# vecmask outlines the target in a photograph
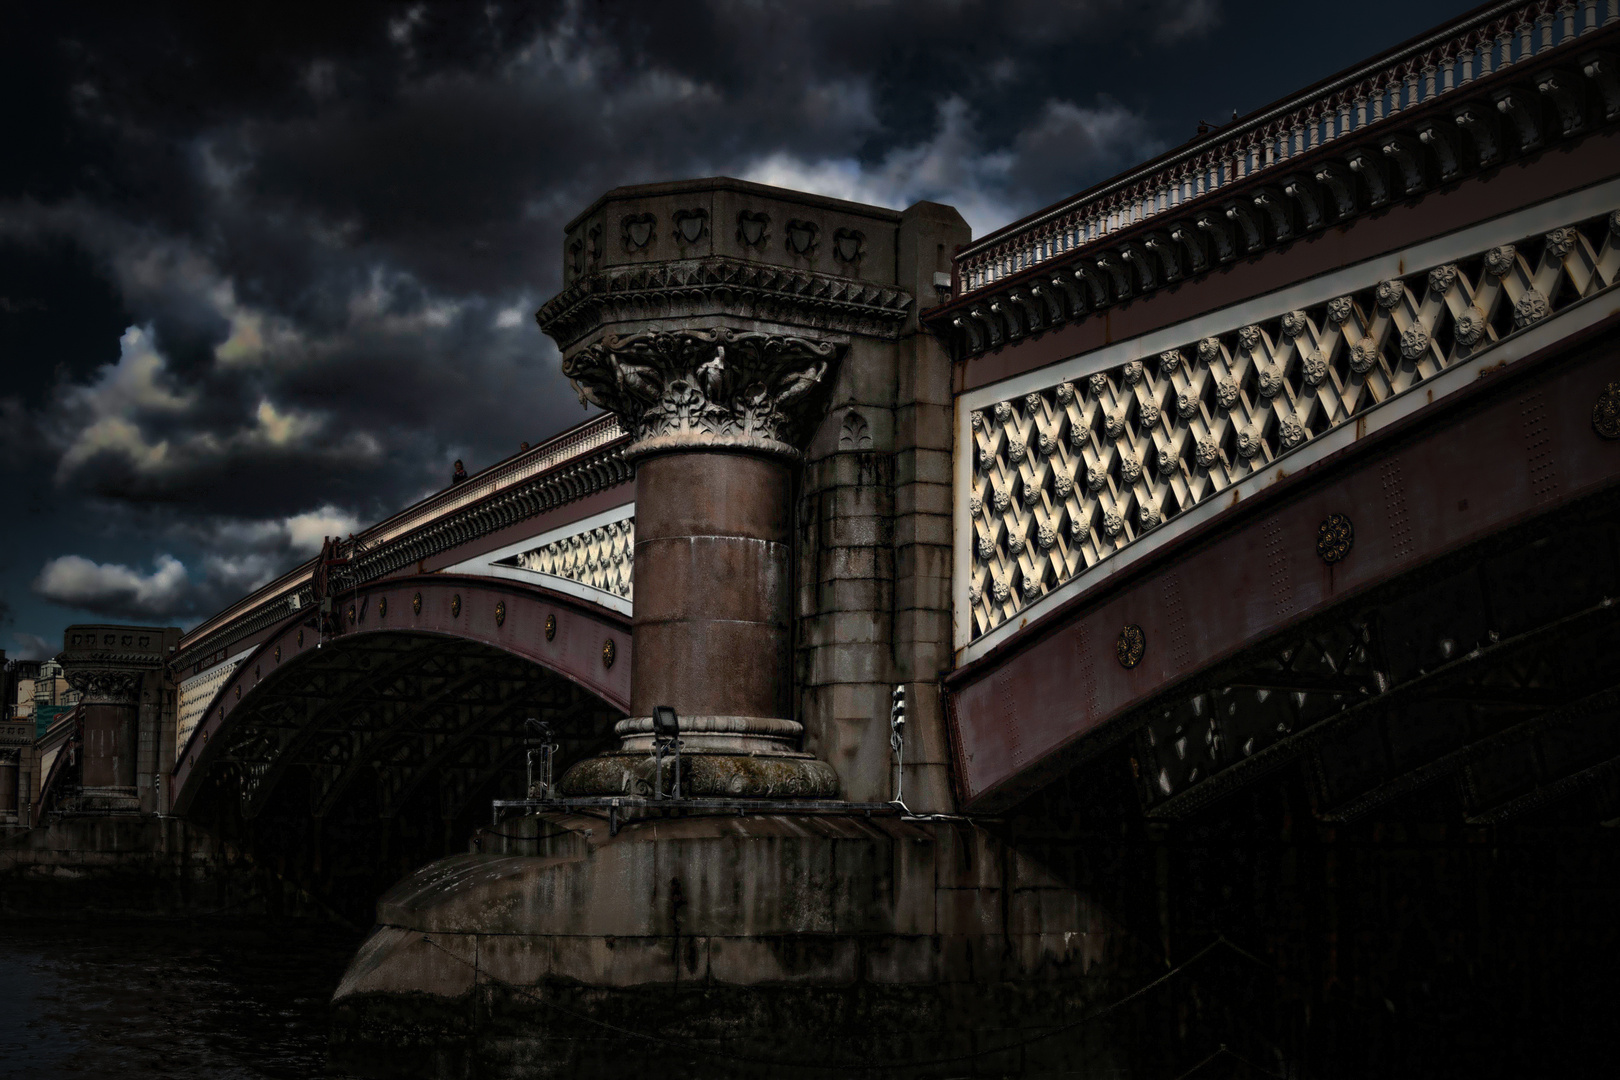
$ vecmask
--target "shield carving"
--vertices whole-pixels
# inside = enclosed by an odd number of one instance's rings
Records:
[[[855,262],[861,256],[864,237],[862,233],[855,230],[841,229],[836,231],[834,239],[834,252],[841,261],[849,263]]]
[[[789,250],[800,255],[808,255],[816,245],[818,226],[811,222],[794,220],[787,223],[786,230],[786,243]]]
[[[627,250],[632,251],[644,248],[649,244],[653,236],[655,219],[652,213],[626,216],[622,221],[625,246]]]
[[[687,243],[695,243],[706,233],[707,213],[701,209],[676,211],[672,217],[677,237]]]
[[[746,211],[741,211],[738,216],[738,236],[741,243],[751,247],[761,246],[766,238],[766,229],[769,219],[768,214]]]

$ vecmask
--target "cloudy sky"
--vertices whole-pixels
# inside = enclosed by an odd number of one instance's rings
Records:
[[[1198,122],[1248,111],[1455,15],[1469,5],[1428,0],[1364,0],[1352,6],[1228,0],[853,0],[384,4],[329,0],[315,5],[7,3],[0,12],[0,99],[7,102],[0,200],[0,644],[12,657],[53,654],[67,623],[108,619],[189,626],[315,551],[324,534],[354,531],[444,485],[455,457],[477,470],[583,417],[531,315],[559,284],[561,225],[605,188],[721,173],[900,208],[923,198],[955,204],[980,234],[1191,137]]]

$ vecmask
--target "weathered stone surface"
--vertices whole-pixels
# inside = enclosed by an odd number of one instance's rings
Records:
[[[490,1075],[588,1075],[603,1025],[657,1035],[652,1040],[615,1040],[617,1056],[608,1074],[623,1075],[658,1060],[667,1075],[772,1075],[789,1065],[866,1066],[983,1068],[992,1049],[1021,1044],[1016,1060],[1056,1066],[1084,1044],[1062,1036],[1066,1021],[1109,992],[1109,979],[1088,973],[1082,956],[1119,931],[1095,922],[1082,896],[1010,854],[982,828],[854,817],[692,818],[636,821],[611,838],[600,820],[552,816],[504,824],[503,851],[443,860],[401,881],[378,905],[379,925],[336,992],[334,1042],[344,1059],[398,1075],[461,1075],[474,1062]],[[697,1050],[673,1063],[663,1039]],[[1109,942],[1122,961],[1110,977],[1129,966],[1130,948]],[[1107,1058],[1093,1057],[1089,1074],[1106,1076]],[[401,1042],[411,1048],[410,1061],[396,1056]]]

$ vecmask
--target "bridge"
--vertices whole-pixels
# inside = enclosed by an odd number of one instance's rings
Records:
[[[1620,11],[1613,2],[1491,4],[977,241],[954,209],[926,202],[898,212],[720,178],[615,189],[566,227],[563,290],[537,313],[592,419],[346,539],[184,635],[172,655],[175,723],[152,798],[306,874],[309,888],[376,897],[379,926],[340,991],[357,1045],[390,1030],[389,994],[443,998],[530,985],[611,1025],[645,1017],[646,996],[695,979],[747,1028],[802,998],[757,996],[759,986],[975,985],[1008,1009],[1030,979],[1100,1003],[1223,936],[1276,962],[1297,1000],[1329,1009],[1333,948],[1254,922],[1244,903],[1280,865],[1253,851],[1367,835],[1381,874],[1407,856],[1377,838],[1440,835],[1463,866],[1481,828],[1527,865],[1514,828],[1589,831],[1620,816],[1620,290]],[[493,803],[530,801],[525,720],[551,724],[560,781],[468,852]],[[671,802],[653,716],[664,705],[679,715],[684,788]],[[1479,869],[1409,886],[1428,906],[1472,904]],[[1400,949],[1369,929],[1366,970],[1389,972]],[[1210,868],[1230,836],[1249,836],[1246,870]],[[918,1008],[943,1033],[959,1018],[941,996]],[[1061,1034],[1069,1015],[1040,1006],[1026,1023]],[[1345,1020],[1342,1054],[1385,1022]],[[893,688],[907,701],[903,740],[889,724]],[[713,1018],[690,1021],[715,1045],[730,1045]],[[1239,1021],[1203,1004],[1198,1027]],[[562,984],[624,991],[585,1001]],[[895,1042],[859,1029],[876,1054]]]

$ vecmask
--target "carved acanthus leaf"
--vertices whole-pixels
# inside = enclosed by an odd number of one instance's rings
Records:
[[[677,446],[738,446],[795,456],[818,411],[811,406],[845,346],[801,337],[719,328],[709,330],[657,331],[610,336],[563,359],[563,371],[585,398],[618,415],[635,440],[632,449],[642,451]]]

